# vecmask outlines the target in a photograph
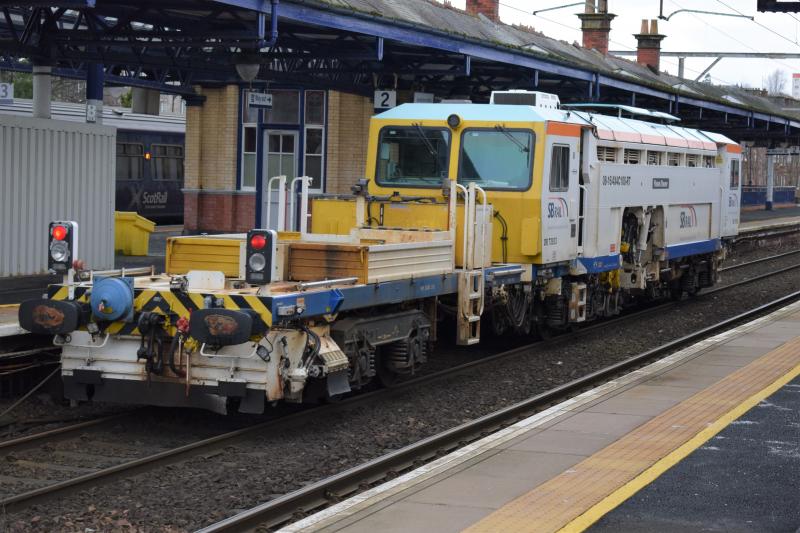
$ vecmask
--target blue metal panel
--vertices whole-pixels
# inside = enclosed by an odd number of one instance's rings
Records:
[[[650,88],[643,85],[639,85],[634,83],[613,78],[600,74],[598,77],[599,84],[637,93],[656,97],[667,100],[671,99],[673,94]]]
[[[585,268],[588,273],[599,273],[619,269],[622,265],[622,257],[618,254],[613,255],[592,257],[581,257],[576,260]]]
[[[666,246],[666,255],[667,259],[675,259],[688,256],[706,254],[719,250],[721,246],[719,239],[713,239],[709,240],[701,241],[670,246]]]
[[[265,305],[271,309],[274,323],[278,322],[327,314],[342,311],[394,304],[420,299],[455,293],[457,289],[457,274],[424,277],[411,280],[403,280],[308,292],[301,292],[262,298]]]
[[[431,29],[423,32],[419,27],[407,22],[395,20],[380,20],[353,12],[345,13],[338,12],[330,8],[325,9],[286,3],[281,5],[279,18],[346,31],[376,36],[394,40],[409,44],[454,52],[482,59],[520,66],[587,81],[591,80],[595,74],[591,72],[542,60],[532,56],[518,53],[498,47],[484,45],[450,34]],[[248,0],[239,0],[248,4]]]

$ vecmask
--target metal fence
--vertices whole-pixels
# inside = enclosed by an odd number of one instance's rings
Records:
[[[114,261],[114,205],[116,130],[112,127],[12,116],[0,116],[0,277],[40,274],[47,271],[47,239],[48,223],[52,220],[76,220],[79,224],[79,256],[91,268],[111,268]]]

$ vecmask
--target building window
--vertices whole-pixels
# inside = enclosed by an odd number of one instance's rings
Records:
[[[624,149],[624,164],[639,164],[641,161],[641,151],[632,149]]]
[[[597,152],[598,160],[604,162],[616,162],[616,150],[614,147],[604,146],[597,146]]]
[[[153,179],[158,180],[164,180],[179,181],[183,180],[184,160],[184,150],[183,146],[177,145],[159,145],[153,144],[151,148],[154,172]]]
[[[686,157],[686,166],[689,167],[696,167],[700,165],[698,165],[699,159],[699,155],[695,154],[687,154]]]
[[[305,91],[305,121],[306,125],[324,125],[325,109],[325,95],[324,91]]]
[[[243,130],[243,150],[241,187],[244,189],[254,189],[256,185],[256,170],[257,148],[257,129],[256,125],[244,125]]]
[[[554,145],[552,149],[550,179],[549,189],[553,192],[569,190],[569,174],[570,152],[570,147],[566,145]]]
[[[716,166],[715,156],[707,155],[703,157],[704,167],[707,168],[715,168]]]
[[[142,144],[128,143],[117,143],[116,158],[116,180],[142,180],[143,174],[144,148]]]
[[[740,161],[734,158],[731,162],[731,166],[730,189],[738,189],[740,181]]]
[[[320,190],[322,189],[323,167],[324,169],[323,160],[324,132],[322,127],[306,127],[305,134],[305,158],[304,175],[314,178],[310,188]]]
[[[659,165],[663,164],[663,152],[655,151],[651,151],[647,150],[647,165]]]
[[[264,121],[270,124],[276,124],[297,125],[300,121],[299,115],[300,105],[300,93],[296,90],[273,90],[271,92],[273,99],[272,108],[266,111]]]
[[[669,152],[667,155],[667,162],[668,166],[681,166],[681,153]]]

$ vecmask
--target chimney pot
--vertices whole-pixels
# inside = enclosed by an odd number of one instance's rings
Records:
[[[605,55],[608,53],[610,24],[617,15],[608,13],[608,5],[607,0],[600,0],[600,10],[595,12],[596,0],[587,0],[585,12],[577,15],[581,21],[581,27],[583,38],[583,47],[589,49],[594,49]]]
[[[641,33],[633,35],[637,38],[637,62],[642,65],[646,66],[657,72],[660,70],[660,56],[661,42],[665,37],[665,35],[659,34],[657,20],[653,19],[648,24],[648,20],[642,20]]]
[[[467,0],[466,5],[466,9],[469,14],[476,15],[481,14],[495,22],[499,21],[499,0]]]

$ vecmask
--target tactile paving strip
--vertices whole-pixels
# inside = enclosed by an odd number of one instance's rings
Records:
[[[776,389],[800,374],[800,336],[754,361],[632,431],[617,441],[489,515],[466,530],[470,533],[495,533],[499,531],[530,532],[550,532],[564,529],[579,531],[590,525],[659,474],[648,471],[686,447],[684,457],[693,449],[692,440],[704,442],[768,394],[767,389]],[[627,491],[621,490],[636,479],[641,480],[640,486]]]

